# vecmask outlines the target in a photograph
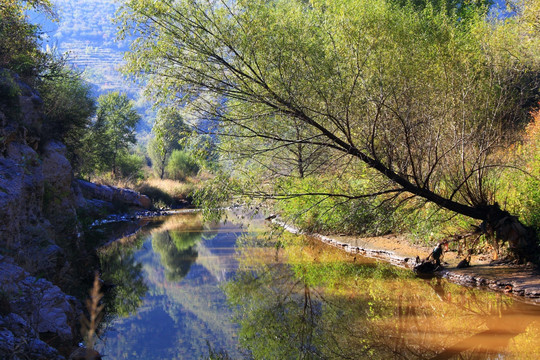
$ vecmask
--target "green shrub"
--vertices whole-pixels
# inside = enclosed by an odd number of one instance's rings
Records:
[[[518,164],[522,170],[512,169],[505,171],[501,177],[501,182],[506,186],[502,186],[497,200],[501,203],[513,214],[517,214],[522,222],[526,225],[534,227],[537,231],[540,230],[540,110],[533,114],[533,121],[527,126],[523,143],[515,148],[513,152],[506,156],[513,156],[517,158]]]
[[[118,163],[117,165],[122,177],[134,179],[142,179],[144,176],[143,169],[145,161],[144,157],[137,154],[121,153],[118,159]]]
[[[38,87],[40,93],[43,100],[43,108],[45,115],[42,132],[45,139],[54,139],[62,141],[67,146],[69,159],[74,161],[74,154],[81,146],[81,141],[88,129],[91,119],[95,112],[95,100],[92,94],[90,85],[84,82],[80,75],[67,67],[61,66],[52,76],[48,76],[43,78]]]
[[[19,87],[16,83],[12,75],[9,71],[4,69],[0,69],[0,112],[3,112],[9,118],[17,118],[19,115],[19,108],[18,97],[21,91]]]
[[[199,170],[199,166],[194,158],[188,153],[184,151],[180,150],[174,150],[172,153],[167,165],[166,170],[168,177],[177,180],[183,180],[187,177],[191,176],[195,176]]]
[[[286,218],[290,219],[298,226],[304,230],[312,232],[327,233],[360,234],[378,235],[392,232],[396,225],[394,211],[390,205],[373,198],[353,199],[323,195],[311,195],[294,197],[276,202],[277,211]],[[291,194],[298,193],[330,193],[359,194],[366,193],[371,181],[367,178],[338,178],[334,176],[323,177],[319,175],[300,179],[289,179],[278,185],[283,192]]]

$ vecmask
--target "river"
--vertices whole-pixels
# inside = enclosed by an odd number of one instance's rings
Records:
[[[99,249],[105,283],[115,285],[106,295],[106,315],[100,325],[96,349],[108,359],[473,359],[537,359],[540,352],[540,307],[524,303],[503,294],[455,285],[442,279],[416,279],[411,272],[368,259],[350,255],[309,238],[290,234],[261,220],[247,219],[229,212],[227,220],[221,223],[205,223],[199,213],[186,213],[153,220],[140,232]]]

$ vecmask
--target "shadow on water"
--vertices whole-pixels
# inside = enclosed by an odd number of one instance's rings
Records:
[[[190,359],[213,358],[230,359],[403,359],[535,359],[540,347],[540,307],[523,304],[502,294],[459,286],[438,278],[418,280],[411,272],[366,259],[357,258],[304,237],[263,230],[250,230],[228,224],[206,225],[198,214],[170,217],[136,235],[108,246],[101,251],[104,281],[114,284],[109,323],[104,332],[100,350],[111,358],[150,359]]]

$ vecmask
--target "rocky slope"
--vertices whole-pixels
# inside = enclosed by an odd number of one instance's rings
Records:
[[[15,74],[2,70],[0,74],[0,82],[3,97],[0,102],[0,358],[25,358],[46,359],[63,358],[54,347],[65,347],[77,340],[77,323],[81,310],[76,299],[65,294],[53,283],[64,285],[65,275],[72,270],[65,250],[70,246],[78,246],[80,240],[76,209],[77,201],[71,166],[66,157],[66,149],[63,144],[55,141],[43,143],[40,134],[43,118],[42,101],[38,93],[26,84]]]
[[[85,199],[66,156],[66,146],[60,142],[44,140],[41,136],[41,130],[44,119],[42,108],[43,104],[39,94],[12,72],[0,68],[0,359],[59,359],[69,355],[73,345],[78,341],[78,320],[82,310],[77,300],[63,292],[80,279],[81,271],[76,269],[92,263],[93,252],[85,247],[77,214],[77,210],[92,208],[97,201]],[[113,208],[113,202],[145,208],[152,206],[149,199],[131,191],[117,189],[109,198],[97,200],[111,203],[109,208]],[[84,271],[94,274],[89,265]]]

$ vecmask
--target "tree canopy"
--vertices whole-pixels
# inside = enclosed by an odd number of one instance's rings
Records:
[[[493,173],[508,164],[496,152],[514,141],[514,133],[525,125],[530,107],[538,100],[538,67],[526,58],[539,39],[531,38],[527,45],[518,45],[519,37],[503,35],[506,29],[515,29],[515,21],[487,21],[485,7],[470,7],[467,17],[430,4],[420,8],[382,0],[244,1],[126,1],[121,17],[124,33],[137,36],[127,57],[129,73],[145,76],[153,95],[175,99],[198,116],[214,124],[211,131],[220,136],[224,148],[252,164],[258,164],[279,176],[292,174],[278,171],[279,162],[268,161],[288,150],[299,164],[299,146],[309,147],[309,153],[324,152],[326,159],[320,164],[333,164],[334,171],[346,168],[347,164],[361,162],[378,186],[359,193],[326,193],[348,199],[382,196],[403,200],[418,197],[454,212],[476,219],[498,222],[505,214],[494,201]],[[296,195],[281,193],[263,178],[262,192],[273,197]]]
[[[95,121],[87,135],[85,151],[89,168],[104,171],[110,171],[114,175],[118,174],[121,156],[125,154],[131,145],[135,144],[136,140],[135,135],[135,128],[140,118],[139,114],[135,110],[132,103],[125,94],[121,94],[117,92],[112,92],[101,96],[97,100],[98,104]]]
[[[148,144],[148,151],[152,161],[152,165],[158,176],[163,179],[165,172],[165,168],[173,150],[180,150],[181,146],[180,141],[190,132],[179,113],[173,109],[160,108],[157,113],[152,130],[153,137]]]
[[[4,0],[0,5],[0,67],[6,68],[14,71],[25,78],[31,78],[43,71],[51,57],[40,49],[40,27],[27,21],[26,10],[31,9],[36,9],[46,14],[54,20],[55,14],[49,0],[30,0],[26,1],[16,0]]]

